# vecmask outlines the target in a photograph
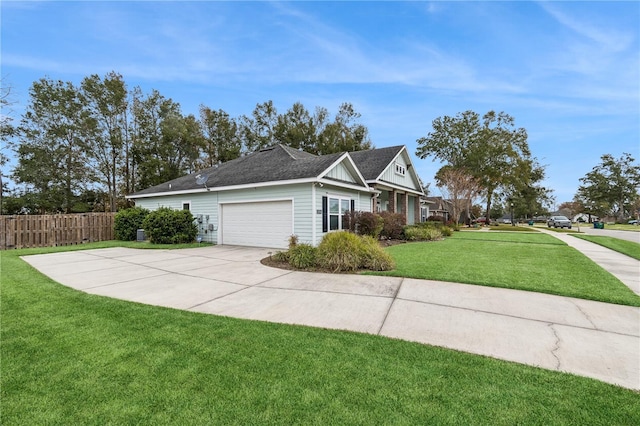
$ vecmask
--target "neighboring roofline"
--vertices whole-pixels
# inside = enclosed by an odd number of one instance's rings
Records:
[[[272,181],[220,187],[199,188],[186,190],[175,191],[157,192],[137,195],[133,194],[125,196],[126,199],[133,199],[150,198],[166,196],[180,195],[213,192],[217,192],[246,189],[260,187],[278,186],[309,183],[320,182],[324,184],[342,187],[349,189],[354,189],[365,192],[370,192],[371,188],[363,180],[364,186],[326,179],[321,179],[317,177],[310,178],[276,181]]]

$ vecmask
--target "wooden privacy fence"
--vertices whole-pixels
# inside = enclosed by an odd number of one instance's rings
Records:
[[[86,213],[80,214],[36,215],[0,215],[0,250],[39,247],[48,247],[80,244],[90,242],[109,240],[114,240],[114,221],[115,213]]]

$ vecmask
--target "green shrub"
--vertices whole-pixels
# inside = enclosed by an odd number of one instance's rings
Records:
[[[278,251],[270,257],[272,258],[272,259],[279,262],[289,262],[289,251]]]
[[[316,257],[317,249],[309,244],[297,244],[289,249],[288,254],[288,262],[293,266],[300,269],[306,269],[312,267],[316,265]]]
[[[355,271],[359,269],[386,270],[393,269],[394,265],[393,261],[389,255],[380,247],[376,239],[370,236],[359,236],[349,232],[334,232],[326,235],[318,247],[316,259],[318,266],[324,267],[336,272],[342,272]]]
[[[375,238],[378,238],[383,227],[383,221],[380,215],[371,212],[357,211],[349,211],[343,217],[343,229],[353,232],[359,235],[369,235]]]
[[[345,271],[354,271],[360,268],[360,257],[359,255],[361,243],[360,237],[350,232],[333,232],[325,235],[318,247],[317,256],[318,265],[333,270],[334,272]]]
[[[125,241],[135,241],[137,238],[137,230],[143,228],[143,222],[149,213],[149,210],[139,207],[135,207],[119,211],[115,216],[114,221],[114,229],[115,239]]]
[[[412,225],[404,227],[404,235],[406,240],[411,241],[430,241],[437,240],[441,239],[443,235],[442,230],[433,227],[418,226]],[[446,227],[442,227],[442,229],[450,229]]]
[[[365,236],[370,236],[376,239],[379,237],[384,225],[384,221],[382,217],[376,213],[368,212],[359,212],[359,215],[357,217],[357,234]]]
[[[190,211],[186,210],[174,210],[166,207],[162,207],[157,210],[153,211],[146,216],[143,223],[146,235],[148,235],[151,243],[166,244],[190,243],[194,240],[197,234],[197,226]]]
[[[434,221],[429,221],[418,223],[414,225],[421,228],[425,228],[436,229],[440,231],[442,235],[446,237],[452,235],[454,231],[453,227],[447,226],[442,222],[436,220]]]
[[[381,236],[390,239],[398,239],[402,238],[403,227],[406,225],[406,220],[403,214],[397,213],[385,212],[381,212],[380,215],[383,220],[383,227],[381,232]]]
[[[361,250],[360,254],[361,258],[361,267],[367,269],[377,271],[383,271],[395,269],[395,263],[390,255],[379,245],[378,240],[370,236],[361,236]]]

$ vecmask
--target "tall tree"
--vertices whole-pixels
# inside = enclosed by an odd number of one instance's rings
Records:
[[[473,111],[466,111],[453,117],[445,116],[435,119],[432,124],[434,130],[427,135],[417,140],[418,146],[416,155],[421,158],[431,156],[454,168],[468,170],[486,193],[486,213],[490,215],[492,198],[498,189],[511,185],[517,187],[524,186],[523,179],[529,179],[528,169],[531,163],[526,131],[522,128],[516,128],[512,117],[503,112],[497,113],[490,111],[481,117]]]
[[[372,145],[368,135],[368,131],[367,127],[357,122],[361,115],[360,113],[356,112],[352,104],[348,103],[341,104],[333,122],[327,124],[320,132],[317,143],[316,150],[319,154],[325,154],[348,151],[355,151],[371,149]]]
[[[3,77],[0,81],[0,214],[3,214],[3,199],[5,191],[5,187],[6,183],[3,179],[5,167],[9,160],[8,156],[5,153],[8,148],[9,142],[14,135],[16,131],[15,127],[13,125],[13,118],[10,109],[10,105],[12,104],[11,95],[12,88],[10,84],[9,85]]]
[[[199,153],[199,148],[203,143],[201,131],[193,116],[183,117],[181,113],[179,104],[161,95],[157,90],[153,90],[149,95],[143,97],[138,93],[134,98],[133,109],[135,133],[133,151],[136,175],[135,190],[153,186],[178,177],[194,169]]]
[[[237,122],[221,109],[216,111],[202,105],[200,107],[200,121],[202,126],[204,137],[204,145],[201,162],[201,167],[211,167],[219,162],[224,162],[232,160],[239,157],[242,151],[242,145]]]
[[[628,153],[624,153],[618,160],[609,154],[602,155],[600,164],[596,165],[590,172],[580,179],[581,184],[578,189],[576,198],[586,206],[597,206],[600,214],[613,214],[620,220],[631,214],[633,202],[638,198],[638,192],[640,188],[640,165],[635,164],[635,159]]]
[[[126,85],[121,75],[111,72],[102,79],[97,75],[92,75],[83,79],[81,86],[82,92],[87,101],[87,108],[95,126],[95,134],[93,139],[89,141],[90,147],[88,154],[95,162],[95,168],[99,181],[107,187],[110,210],[116,212],[117,204],[119,183],[123,169],[122,164],[127,135],[127,121],[128,97]]]
[[[72,212],[75,195],[85,190],[93,178],[90,168],[86,167],[88,160],[86,154],[89,146],[88,141],[94,137],[93,131],[85,100],[78,89],[69,82],[55,81],[44,78],[32,84],[30,91],[30,102],[21,122],[19,146],[17,150],[18,156],[18,164],[14,171],[14,177],[18,182],[30,185],[32,190],[42,199],[40,210],[60,208],[66,212]]]
[[[284,114],[278,116],[275,132],[275,137],[279,142],[296,149],[301,149],[308,152],[315,151],[317,135],[315,120],[301,102],[297,102]]]
[[[275,136],[275,130],[277,125],[278,117],[277,110],[273,104],[273,101],[270,100],[261,104],[257,104],[251,116],[241,116],[240,120],[241,132],[243,139],[244,147],[247,152],[252,152],[258,150],[276,143]]]

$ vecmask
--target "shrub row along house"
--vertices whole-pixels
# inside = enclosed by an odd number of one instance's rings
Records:
[[[190,210],[197,219],[199,231],[203,241],[221,244],[277,248],[285,248],[291,235],[298,235],[299,241],[317,245],[327,232],[343,229],[343,216],[347,211],[390,212],[403,213],[408,224],[419,222],[421,217],[420,198],[423,193],[420,183],[405,145],[364,151],[348,152],[319,156],[290,148],[284,145],[275,145],[225,163],[128,195],[138,206],[151,210],[161,207]]]

